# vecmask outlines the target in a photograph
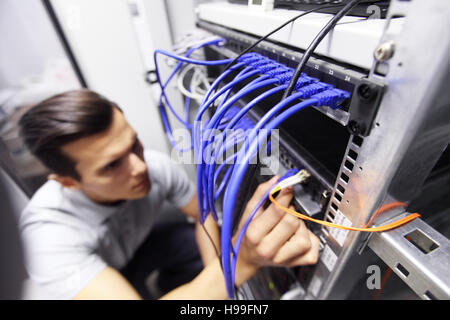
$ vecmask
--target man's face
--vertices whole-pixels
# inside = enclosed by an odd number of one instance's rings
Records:
[[[114,108],[113,120],[111,126],[104,132],[78,140],[63,146],[62,151],[75,161],[77,171],[81,177],[81,181],[76,181],[72,187],[81,190],[92,200],[102,203],[112,203],[123,200],[139,199],[145,196],[150,190],[151,185],[143,155],[143,148],[136,134],[120,111]]]

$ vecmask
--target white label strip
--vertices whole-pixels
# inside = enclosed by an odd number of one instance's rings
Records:
[[[342,247],[344,243],[347,236],[350,230],[346,230],[337,228],[330,228],[330,234],[337,242]],[[338,211],[334,219],[334,224],[340,225],[348,227],[352,226],[352,222],[348,219],[347,219],[345,215]]]
[[[323,262],[329,271],[332,271],[336,262],[338,257],[337,256],[328,245],[326,245],[321,257],[322,262]]]
[[[318,295],[322,285],[322,281],[316,274],[311,281],[310,285],[309,286],[309,290],[312,295],[316,297],[318,297]]]

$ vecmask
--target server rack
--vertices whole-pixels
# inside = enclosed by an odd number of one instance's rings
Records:
[[[385,213],[374,221],[377,226],[405,215],[415,206],[422,211],[423,219],[417,219],[403,226],[387,232],[371,234],[321,227],[317,233],[321,241],[321,255],[317,265],[300,271],[307,276],[305,281],[287,281],[291,293],[288,298],[309,299],[347,298],[357,279],[367,274],[366,262],[361,262],[361,257],[370,249],[381,259],[422,299],[450,299],[450,243],[446,234],[448,205],[437,210],[420,201],[429,185],[432,190],[440,190],[439,194],[433,193],[436,202],[446,203],[450,175],[447,146],[450,140],[450,94],[446,87],[450,77],[450,37],[444,36],[450,29],[450,5],[441,1],[392,1],[384,25],[370,70],[322,56],[311,58],[307,71],[353,93],[350,103],[340,110],[316,110],[346,129],[347,134],[337,172],[329,180],[318,170],[313,174],[329,192],[324,197],[323,219],[334,223],[362,227],[369,221],[380,206],[394,202],[405,202],[409,207],[399,207]],[[274,282],[287,277],[299,277],[295,270],[274,270],[269,268],[263,270],[243,287],[243,298],[280,298],[281,294],[271,296],[267,286],[274,287]],[[228,39],[228,46],[220,50],[220,54],[232,56],[256,37],[243,30],[234,30],[213,21],[199,18],[198,27]],[[293,67],[302,56],[302,49],[267,40],[257,47],[257,51]],[[404,22],[401,32],[391,32],[392,20],[403,16]],[[287,150],[286,158],[295,152]],[[434,219],[435,224],[426,222]]]

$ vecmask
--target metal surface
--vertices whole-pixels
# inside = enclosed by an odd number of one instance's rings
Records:
[[[330,35],[326,37],[318,47],[316,53],[344,62],[350,63],[363,68],[371,69],[373,53],[379,42],[385,23],[385,19],[368,19],[346,16],[340,22]],[[300,13],[296,10],[276,9],[270,12],[252,10],[245,6],[221,2],[204,4],[199,6],[197,11],[199,20],[209,21],[235,30],[258,36],[263,36]],[[311,13],[273,35],[269,39],[305,50],[316,35],[333,15],[320,13]],[[393,20],[390,28],[393,32],[400,31],[403,22],[401,18]]]
[[[355,42],[345,48],[346,61],[361,67],[361,62],[370,59],[372,67],[366,80],[385,83],[386,88],[368,136],[361,136],[356,128],[348,143],[326,212],[325,220],[343,225],[363,227],[381,205],[395,201],[409,202],[417,196],[435,164],[450,141],[450,92],[447,87],[450,82],[450,39],[447,35],[450,28],[450,2],[437,0],[408,2],[396,0],[391,3],[388,15],[379,33],[370,35],[371,42],[376,37],[376,45],[370,46],[370,52],[362,53],[365,41]],[[336,286],[340,278],[354,271],[348,267],[350,259],[368,242],[371,248],[400,274],[403,266],[410,274],[403,280],[423,299],[448,298],[448,281],[450,277],[448,240],[419,219],[404,227],[380,234],[368,235],[350,231],[324,227],[320,230],[321,248],[320,260],[311,275],[311,280],[306,290],[305,299],[325,299],[335,296],[345,297],[347,292],[333,293],[343,289]],[[265,29],[255,32],[258,26],[272,26],[268,23],[255,24],[254,18],[236,23],[237,16],[226,22],[228,11],[216,22],[241,31],[257,34],[265,34]],[[420,240],[422,246],[438,246],[425,255],[411,242],[405,238],[405,233]],[[400,218],[405,209],[400,208],[386,213],[381,217],[383,221]],[[363,87],[358,93],[363,97],[370,97],[370,91]],[[275,39],[286,43],[287,31]],[[375,48],[382,48],[378,61],[374,57]],[[362,31],[359,24],[354,24],[353,32]],[[436,266],[446,259],[445,268]],[[398,24],[397,16],[403,16],[402,23]],[[388,43],[395,43],[395,51],[392,46],[384,47]],[[354,51],[365,56],[355,58]],[[212,21],[217,17],[213,14],[207,18]],[[304,33],[295,31],[299,35]]]
[[[381,62],[389,60],[393,55],[395,50],[395,43],[391,41],[389,42],[383,43],[378,46],[374,53],[374,56],[377,61]]]
[[[389,31],[389,20],[383,37],[379,42],[396,41],[396,52],[389,61],[389,70],[384,79],[388,88],[381,104],[370,136],[355,143],[355,140],[350,141],[347,150],[328,210],[327,219],[334,220],[338,217],[341,221],[346,220],[354,226],[363,226],[381,204],[395,200],[408,201],[412,199],[433,167],[449,140],[448,126],[450,122],[449,110],[444,102],[448,102],[448,90],[444,88],[450,72],[448,54],[450,38],[440,36],[449,30],[450,4],[439,1],[418,1],[409,3],[394,1],[390,9],[389,16],[401,14],[406,16],[405,26],[401,34],[394,37]],[[340,231],[331,231],[324,228],[324,253],[315,274],[316,281],[310,285],[310,293],[313,297],[324,299],[328,297],[341,273],[350,271],[345,269],[347,262],[360,243],[360,235],[354,232]],[[370,77],[381,77],[375,74],[376,62]],[[351,171],[345,164],[347,160],[353,165]],[[338,185],[345,189],[344,193],[337,191]],[[341,201],[336,200],[335,193],[341,195]],[[429,142],[424,149],[424,141]],[[447,268],[447,279],[450,274]],[[419,152],[420,145],[423,149]]]
[[[70,62],[77,77],[80,83],[83,88],[87,88],[88,85],[81,69],[70,44],[66,36],[59,20],[56,14],[52,5],[51,0],[42,0],[42,3],[45,8],[58,36]]]
[[[421,219],[417,219],[406,225],[391,231],[375,234],[371,239],[369,243],[369,247],[406,283],[423,299],[450,299],[450,241],[425,223]],[[409,240],[415,234],[417,235],[415,239]]]
[[[2,205],[2,212],[0,216],[0,258],[2,262],[0,266],[0,300],[5,300],[20,299],[22,292],[22,281],[26,276],[26,272],[24,266],[24,248],[21,240],[17,223],[21,212],[28,202],[28,198],[20,188],[4,169],[0,163],[0,202]]]

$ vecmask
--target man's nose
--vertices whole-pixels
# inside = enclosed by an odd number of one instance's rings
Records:
[[[130,162],[131,172],[132,176],[137,176],[141,175],[147,171],[147,166],[145,162],[137,155],[133,153],[131,153],[130,156]]]

